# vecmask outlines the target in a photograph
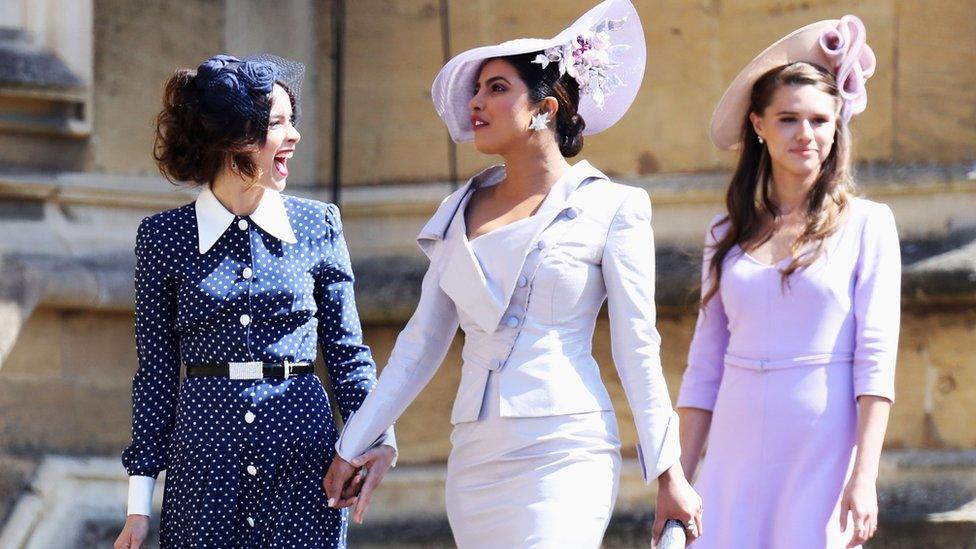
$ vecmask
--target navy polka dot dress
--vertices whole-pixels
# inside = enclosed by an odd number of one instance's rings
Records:
[[[327,393],[314,373],[283,379],[234,380],[222,377],[193,377],[180,383],[181,364],[263,361],[312,362],[319,341],[343,419],[355,411],[375,384],[375,367],[369,348],[363,344],[353,291],[353,277],[337,207],[295,197],[281,197],[296,243],[283,242],[249,218],[226,213],[228,226],[205,254],[198,247],[198,214],[191,204],[146,218],[139,227],[136,248],[136,331],[139,365],[133,381],[133,442],[122,454],[128,474],[153,477],[167,470],[160,532],[163,547],[282,547],[327,548],[345,547],[346,513],[328,507],[321,482],[333,456],[337,434]]]

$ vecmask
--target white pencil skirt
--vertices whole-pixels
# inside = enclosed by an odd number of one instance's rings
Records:
[[[451,436],[453,448],[448,461],[446,500],[448,516],[455,540],[460,549],[516,548],[591,549],[599,547],[611,515],[618,489],[621,463],[619,437],[614,412],[608,411],[530,418],[499,418],[497,385],[493,374],[489,379],[485,402],[479,420],[456,425]]]

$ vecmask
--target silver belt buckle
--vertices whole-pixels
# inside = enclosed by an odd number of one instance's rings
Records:
[[[229,365],[229,378],[238,380],[259,379],[263,378],[263,362],[231,362]]]
[[[283,361],[284,377],[283,375],[284,380],[290,379],[289,378],[291,374],[291,369],[293,365],[294,364],[286,360]]]

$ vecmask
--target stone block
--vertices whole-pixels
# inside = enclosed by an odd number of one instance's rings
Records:
[[[447,134],[430,101],[430,86],[442,62],[439,9],[437,1],[383,0],[347,2],[345,59],[343,184],[356,184],[392,181],[420,181],[441,178],[447,171]]]
[[[0,523],[3,523],[20,494],[30,486],[30,479],[37,467],[39,460],[28,458],[20,458],[0,455]]]
[[[893,113],[895,136],[894,161],[904,163],[970,162],[976,157],[976,71],[976,20],[972,15],[976,10],[976,0],[909,0],[898,3],[897,74],[894,82],[897,105]]]
[[[135,3],[122,0],[94,0],[95,39],[94,127],[90,147],[90,170],[131,173],[154,173],[156,169],[151,156],[154,129],[153,120],[161,108],[162,93],[165,83],[177,68],[196,68],[202,60],[223,48],[224,1],[190,0],[178,2],[155,0]]]
[[[49,453],[116,455],[130,442],[131,426],[131,388],[105,388],[79,380],[66,380],[60,383],[48,380],[4,379],[0,386],[0,451],[14,455],[33,456]]]
[[[926,376],[926,397],[923,410],[931,420],[932,431],[927,446],[955,448],[976,448],[976,424],[972,420],[972,405],[976,400],[976,361],[973,356],[972,343],[976,338],[976,313],[970,308],[953,314],[947,313],[926,315],[919,319],[910,319],[902,333],[921,329],[927,336],[925,341],[920,347],[920,366],[932,373]]]
[[[65,380],[83,386],[96,387],[106,390],[131,392],[132,381],[138,362],[136,351],[134,328],[134,318],[132,313],[104,313],[98,315],[68,312],[62,315],[62,368]]]
[[[19,335],[8,356],[5,357],[0,369],[0,380],[21,379],[59,381],[63,376],[62,363],[63,354],[62,341],[62,325],[60,315],[53,311],[41,310],[31,314],[21,328]]]
[[[719,165],[717,152],[708,139],[708,127],[715,100],[726,84],[720,80],[719,51],[723,46],[719,41],[720,19],[716,10],[708,2],[637,2],[647,44],[647,61],[643,83],[635,102],[621,121],[607,131],[590,138],[583,156],[592,160],[610,175],[634,177],[660,172],[676,172],[711,169]]]

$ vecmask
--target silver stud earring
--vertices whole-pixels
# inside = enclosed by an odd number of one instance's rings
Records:
[[[764,144],[764,140],[762,136],[758,136],[757,134],[757,137],[759,144]]]
[[[534,131],[541,131],[546,129],[549,122],[549,112],[541,112],[538,114],[532,116],[532,121],[530,125],[530,129]]]
[[[233,162],[232,163],[231,165],[232,169],[237,169],[237,164]]]

